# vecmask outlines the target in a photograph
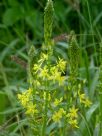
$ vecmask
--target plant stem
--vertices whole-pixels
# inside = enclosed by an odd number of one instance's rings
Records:
[[[45,106],[44,116],[43,125],[42,132],[42,136],[46,136],[46,130],[47,118],[47,114],[48,108],[47,110],[48,104],[48,93],[50,92],[46,91],[46,93]],[[47,86],[47,80],[46,82],[46,88]]]

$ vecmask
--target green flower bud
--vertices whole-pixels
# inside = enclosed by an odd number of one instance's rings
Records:
[[[68,54],[69,52],[69,58],[71,73],[71,75],[77,76],[78,72],[78,66],[80,59],[80,49],[79,49],[75,34],[74,33],[72,30],[70,37],[69,42],[70,45],[69,50]]]
[[[46,8],[45,6],[44,19],[44,34],[45,44],[46,46],[51,45],[51,39],[52,31],[53,19],[53,15],[54,11],[53,4],[52,0],[48,0],[47,3]]]

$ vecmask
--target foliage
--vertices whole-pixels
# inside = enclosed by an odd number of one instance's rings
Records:
[[[89,136],[93,135],[97,136],[101,136],[102,132],[101,128],[102,126],[102,82],[101,76],[102,70],[102,66],[101,62],[102,58],[102,46],[102,41],[101,37],[102,33],[101,23],[102,24],[101,0],[96,1],[92,0],[88,1],[76,0],[58,0],[54,1],[54,15],[53,12],[53,8],[48,14],[52,13],[52,16],[45,16],[44,23],[44,31],[43,28],[43,11],[46,1],[32,0],[19,1],[15,0],[2,0],[0,3],[0,49],[0,96],[1,103],[0,108],[0,136],[4,136],[35,135],[62,135],[64,136],[68,134],[74,136]],[[24,109],[18,101],[17,95],[19,93],[18,97],[23,103]],[[30,91],[24,91],[31,87],[30,95],[26,94]],[[68,33],[57,38],[52,38],[58,35]],[[73,29],[76,33],[76,34],[70,31]],[[35,120],[31,119],[34,115]],[[45,40],[43,43],[43,36]],[[44,14],[46,15],[46,9]],[[54,27],[52,32],[52,26]],[[17,55],[15,57],[11,55]],[[28,62],[28,67],[26,68],[27,64]],[[28,102],[30,97],[30,103]]]

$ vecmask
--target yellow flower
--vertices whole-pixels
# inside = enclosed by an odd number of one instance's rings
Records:
[[[18,96],[17,96],[21,103],[23,107],[26,107],[31,98],[32,94],[32,89],[30,87],[29,89],[22,93],[23,94],[18,94]]]
[[[61,72],[56,72],[54,75],[53,79],[56,81],[58,81],[60,87],[60,85],[63,85],[63,83],[65,80],[65,76],[61,76]]]
[[[85,104],[85,107],[90,107],[90,106],[92,103],[87,97],[83,103]]]
[[[83,103],[85,100],[85,94],[83,93],[81,94],[79,94],[80,103]]]
[[[39,57],[41,57],[38,62],[41,63],[42,63],[46,60],[48,60],[48,54],[42,53],[41,52],[41,56]]]
[[[25,94],[27,93],[22,93],[24,94],[18,94],[18,98],[20,101],[23,107],[27,107],[26,106],[29,101],[29,97]]]
[[[60,108],[59,111],[55,112],[52,117],[53,121],[56,122],[60,122],[60,121],[64,114],[66,114],[66,110],[65,112],[63,108]]]
[[[93,103],[87,98],[86,97],[86,96],[83,92],[81,95],[79,91],[78,95],[79,94],[80,103],[82,103],[86,106],[84,107],[91,107],[89,106]]]
[[[60,107],[59,112],[64,115],[66,114],[66,111],[62,108],[61,109]]]
[[[25,95],[28,95],[30,97],[32,94],[33,91],[30,87],[26,92],[27,94]]]
[[[77,118],[78,114],[77,113],[78,109],[73,106],[73,107],[69,109],[69,113],[65,116],[67,117],[70,118]]]
[[[61,72],[59,72],[56,66],[54,66],[50,68],[51,77],[49,78],[55,81],[56,80],[61,76]]]
[[[66,65],[66,61],[62,60],[64,59],[59,58],[59,61],[57,63],[57,68],[63,72],[64,72]]]
[[[50,70],[51,76],[50,74],[49,79],[54,81],[54,82],[56,81],[60,84],[58,85],[63,85],[63,83],[65,80],[66,79],[64,75],[63,77],[61,74],[61,71],[60,73],[57,66],[54,66],[50,68]]]
[[[78,124],[77,119],[78,115],[77,111],[78,113],[78,108],[74,108],[76,107],[74,105],[73,107],[69,109],[69,113],[65,116],[68,117],[68,121],[70,125],[74,128],[79,128],[77,124]]]
[[[69,124],[74,128],[79,128],[78,125],[78,123],[76,119],[71,119],[70,121],[69,119]]]
[[[38,64],[34,64],[33,69],[35,73],[37,72],[41,69],[41,65]]]
[[[41,59],[44,60],[48,60],[48,54],[42,53],[41,55]]]
[[[58,71],[57,67],[56,66],[52,66],[50,69],[51,74],[54,76]]]
[[[41,69],[39,76],[40,77],[44,78],[48,78],[49,76],[48,70],[46,65],[43,69]]]
[[[39,112],[38,111],[36,108],[36,104],[30,103],[29,104],[27,107],[26,114],[33,115]]]
[[[59,105],[63,100],[62,96],[58,101],[57,97],[54,102],[54,105],[55,107]]]
[[[55,112],[53,116],[52,117],[53,121],[56,122],[60,122],[60,120],[62,117],[62,116],[59,112]]]

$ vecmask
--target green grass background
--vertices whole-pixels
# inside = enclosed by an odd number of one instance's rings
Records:
[[[16,94],[22,90],[26,89],[28,87],[27,80],[27,74],[26,69],[22,68],[19,64],[11,60],[11,56],[15,55],[27,62],[28,60],[28,56],[27,52],[30,46],[33,45],[37,48],[40,48],[44,39],[43,36],[43,16],[44,8],[47,0],[0,0],[0,136],[24,136],[22,135],[28,136],[32,135],[28,127],[27,121],[24,117],[17,101]],[[88,82],[88,86],[90,91],[88,94],[94,102],[94,104],[89,110],[86,114],[86,122],[84,117],[80,124],[80,129],[76,132],[71,135],[76,136],[102,136],[101,130],[102,112],[102,90],[100,94],[96,89],[98,82],[99,73],[98,69],[100,64],[99,59],[99,46],[102,45],[102,0],[54,0],[54,8],[55,10],[53,28],[53,36],[52,38],[65,33],[69,34],[71,30],[74,30],[76,33],[79,45],[82,51],[83,58],[81,61],[81,68],[80,70],[83,77],[87,78]],[[57,54],[62,56],[66,58],[66,50],[68,46],[67,42],[60,42],[56,45],[56,49]],[[85,126],[84,120],[87,124]],[[21,130],[24,134],[20,133]],[[27,128],[27,132],[25,131]]]

